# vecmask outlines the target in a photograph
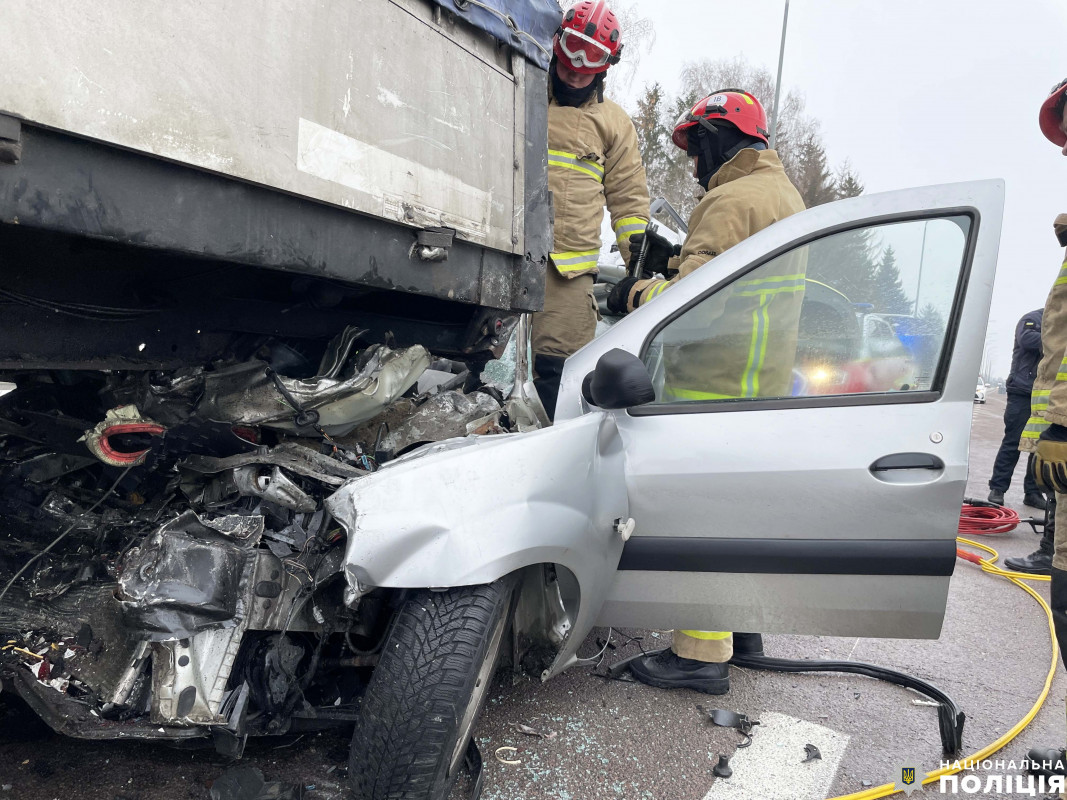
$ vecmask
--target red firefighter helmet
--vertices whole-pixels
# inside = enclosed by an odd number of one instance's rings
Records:
[[[568,67],[577,73],[590,74],[603,72],[620,60],[622,50],[621,31],[616,17],[603,0],[583,0],[567,10],[554,39],[554,49],[556,56]]]
[[[1055,85],[1041,107],[1039,117],[1039,122],[1042,133],[1051,141],[1058,146],[1062,147],[1067,145],[1067,136],[1062,127],[1064,103],[1067,96],[1067,79]]]
[[[688,142],[689,130],[700,123],[701,118],[711,121],[724,120],[734,125],[744,133],[768,143],[768,124],[765,110],[758,100],[750,93],[737,89],[723,89],[709,95],[700,100],[680,116],[673,131],[672,140],[680,149],[688,150]]]

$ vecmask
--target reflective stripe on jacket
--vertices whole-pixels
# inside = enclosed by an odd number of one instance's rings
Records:
[[[639,281],[635,288],[641,303],[654,297],[719,254],[773,223],[804,209],[803,201],[787,176],[776,151],[745,149],[720,168],[710,181],[708,190],[690,216],[688,233],[679,256],[671,260],[668,268],[678,272],[670,281],[658,280]],[[630,303],[631,310],[636,304]]]
[[[1064,261],[1048,295],[1042,317],[1042,357],[1038,367],[1031,394],[1031,416],[1022,433],[1019,449],[1025,452],[1035,452],[1039,435],[1053,423],[1067,426],[1067,261]]]
[[[623,109],[608,99],[599,102],[596,93],[581,107],[560,106],[552,97],[550,92],[548,123],[548,178],[554,206],[554,250],[552,260],[561,275],[570,278],[596,271],[601,245],[601,226],[606,205],[623,261],[629,261],[629,239],[634,233],[643,232],[647,224],[650,204],[646,178],[633,122]]]
[[[750,277],[737,280],[688,311],[668,328],[674,341],[664,341],[665,398],[691,401],[787,395],[791,386],[800,310],[803,298],[807,260],[806,248],[789,252],[760,268]],[[689,233],[677,260],[678,275],[671,280],[639,281],[634,287],[645,303],[722,252],[777,221],[805,209],[801,197],[788,178],[775,151],[743,150],[716,173],[706,194],[690,217]]]

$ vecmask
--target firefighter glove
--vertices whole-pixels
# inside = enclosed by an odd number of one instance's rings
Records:
[[[1067,493],[1067,427],[1054,424],[1042,433],[1038,442],[1036,454],[1032,464],[1032,474],[1039,486],[1049,491],[1060,493]]]
[[[669,260],[680,253],[680,246],[673,244],[664,237],[650,229],[643,233],[635,233],[630,238],[630,250],[629,273],[635,275],[642,248],[647,250],[641,273],[636,277],[645,278],[651,278],[654,273],[666,274]]]
[[[627,303],[628,297],[638,279],[633,277],[626,277],[616,284],[608,296],[607,301],[607,306],[609,311],[614,314],[621,315],[628,313],[628,307]],[[638,297],[635,296],[635,308],[638,302]]]

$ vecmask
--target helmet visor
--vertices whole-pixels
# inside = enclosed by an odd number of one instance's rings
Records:
[[[593,68],[607,65],[611,54],[610,50],[606,46],[579,32],[569,29],[564,29],[559,37],[559,43],[562,50],[575,67],[588,67]]]

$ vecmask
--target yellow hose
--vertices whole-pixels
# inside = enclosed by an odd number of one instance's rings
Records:
[[[983,550],[992,555],[990,559],[981,559],[981,568],[985,572],[1007,579],[1028,593],[1040,604],[1046,615],[1049,627],[1052,657],[1050,667],[1039,697],[1025,716],[1005,734],[989,745],[964,759],[957,759],[962,763],[984,760],[1004,747],[1024,730],[1037,714],[1047,697],[1055,674],[1059,653],[1051,609],[1041,596],[1021,580],[1051,581],[1050,577],[1008,571],[996,566],[994,562],[999,558],[999,554],[992,548],[972,540],[959,537],[956,542]],[[891,796],[900,792],[894,782],[833,798],[830,800],[872,800]],[[943,768],[928,773],[921,783],[928,784],[938,781],[941,777],[965,771],[961,768]]]

